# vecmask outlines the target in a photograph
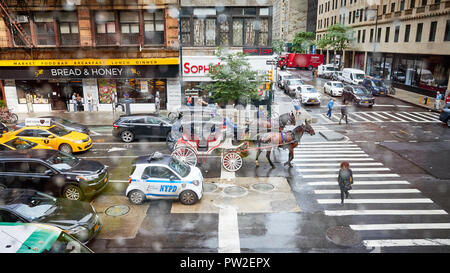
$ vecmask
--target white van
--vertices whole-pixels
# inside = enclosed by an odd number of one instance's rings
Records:
[[[326,78],[332,75],[331,74],[331,73],[338,70],[337,66],[332,64],[327,64],[325,65],[323,64],[318,66],[318,71],[317,75],[320,77],[324,77]]]
[[[363,70],[348,68],[344,68],[343,71],[342,75],[343,81],[352,84],[362,84],[363,81],[365,77],[365,74]]]
[[[287,72],[282,71],[278,71],[277,85],[282,89],[285,89],[284,83],[286,79],[293,78],[292,74],[291,74]]]

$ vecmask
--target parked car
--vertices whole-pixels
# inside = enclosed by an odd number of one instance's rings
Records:
[[[440,115],[439,120],[447,124],[448,127],[450,127],[450,102],[447,102],[441,111]]]
[[[10,139],[5,139],[4,141],[0,135],[0,151],[18,150],[39,149],[52,149],[51,147],[24,139],[18,137]]]
[[[178,199],[182,204],[189,205],[195,204],[202,196],[203,177],[199,168],[188,165],[168,155],[163,155],[156,152],[149,156],[143,156],[139,157],[134,161],[130,177],[130,183],[126,190],[126,195],[132,204],[141,204],[147,199]]]
[[[72,155],[55,150],[41,150],[30,150],[4,151],[0,153],[0,189],[11,188],[24,188],[37,190],[57,197],[61,196],[71,200],[82,200],[95,195],[104,190],[108,184],[108,172],[106,167],[102,164],[96,161],[80,159]]]
[[[90,133],[88,126],[82,124],[76,123],[66,119],[60,117],[54,116],[45,116],[43,117],[39,117],[39,119],[50,119],[52,125],[58,125],[69,131],[73,131],[78,132],[89,135]],[[25,127],[25,122],[15,125],[14,130],[16,130]]]
[[[336,65],[332,64],[323,64],[318,66],[318,76],[322,78],[327,78],[331,77],[332,72],[337,71],[338,71],[338,69]]]
[[[93,253],[93,251],[84,245],[78,240],[63,230],[57,227],[45,224],[27,223],[12,223],[0,222],[0,253]]]
[[[3,134],[3,138],[7,138],[12,139],[17,137],[48,146],[56,150],[59,150],[66,153],[80,152],[88,150],[92,147],[93,143],[89,135],[74,131],[70,131],[58,125],[52,125],[50,119],[38,118],[27,118],[25,124],[26,126],[10,132]]]
[[[296,91],[299,86],[303,85],[303,81],[301,79],[297,78],[290,78],[292,79],[287,79],[285,82],[285,93],[287,93],[289,95],[296,95]]]
[[[1,135],[8,132],[9,130],[8,128],[4,123],[0,122],[0,135]]]
[[[370,93],[371,91],[373,95],[383,96],[386,96],[388,91],[386,86],[385,86],[383,81],[379,79],[371,78],[367,78],[363,80],[362,86],[364,86]]]
[[[403,83],[405,83],[406,79],[406,76],[404,72],[402,71],[393,71],[391,76],[393,81]]]
[[[277,84],[281,89],[285,89],[285,88],[284,84],[286,79],[290,79],[293,78],[293,75],[287,72],[279,71],[278,74]]]
[[[113,136],[120,139],[124,142],[128,143],[133,141],[137,139],[160,138],[166,139],[172,127],[173,121],[166,117],[156,114],[134,114],[130,115],[123,115],[117,120],[113,124],[113,128],[112,132]]]
[[[358,105],[366,105],[370,107],[374,105],[375,100],[372,94],[368,90],[361,86],[357,85],[346,85],[348,86],[344,86],[343,93],[343,102],[353,102],[357,104]]]
[[[298,92],[297,94],[300,99],[302,104],[320,104],[321,95],[320,94],[312,85],[302,85],[298,87]]]
[[[338,81],[329,81],[324,84],[324,93],[328,94],[332,96],[342,96],[342,94],[344,86],[342,82]]]
[[[342,77],[345,83],[354,84],[358,85],[362,83],[365,77],[365,74],[363,70],[356,69],[350,68],[344,68],[343,70]]]
[[[76,201],[58,198],[33,190],[25,189],[5,189],[0,192],[0,222],[21,223],[40,223],[52,225],[62,229],[80,241],[86,243],[96,236],[100,229],[101,225],[99,217],[90,203],[86,202]]]

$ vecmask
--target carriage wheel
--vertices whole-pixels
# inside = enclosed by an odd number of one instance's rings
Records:
[[[197,156],[193,149],[192,149],[188,147],[178,147],[173,151],[171,155],[175,158],[182,162],[191,166],[196,166],[197,162]]]
[[[235,152],[229,152],[225,154],[222,159],[222,164],[223,166],[227,171],[234,172],[238,171],[242,166],[242,159],[241,155]]]

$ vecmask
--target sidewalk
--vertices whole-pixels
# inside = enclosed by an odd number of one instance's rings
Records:
[[[435,110],[435,101],[436,101],[435,97],[429,97],[429,103],[428,105],[424,104],[424,101],[426,96],[416,93],[397,88],[395,88],[395,95],[390,94],[389,96],[400,100],[409,103],[413,104],[431,111],[439,113],[441,111],[439,110]],[[441,100],[441,110],[443,106],[443,100]],[[422,98],[421,103],[419,103],[420,99],[421,96]]]

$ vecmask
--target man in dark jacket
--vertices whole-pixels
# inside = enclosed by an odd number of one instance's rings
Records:
[[[347,102],[344,102],[342,106],[341,107],[341,117],[339,121],[339,125],[341,124],[341,120],[345,117],[345,121],[347,125],[348,123],[347,108]]]
[[[344,193],[346,199],[350,196],[348,191],[352,189],[353,179],[352,171],[351,170],[348,162],[347,161],[343,161],[342,163],[341,161],[340,168],[338,178],[338,183],[340,188],[341,196],[341,204],[344,204]]]

